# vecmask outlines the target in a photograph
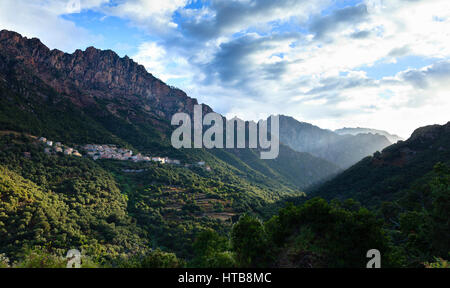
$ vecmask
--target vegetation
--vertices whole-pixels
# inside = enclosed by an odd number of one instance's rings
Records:
[[[441,258],[437,258],[436,257],[435,262],[429,263],[430,262],[425,262],[424,264],[426,268],[450,268],[448,261]]]
[[[381,251],[383,267],[446,267],[449,255],[450,183],[450,125],[425,127],[415,132],[409,140],[395,144],[363,160],[316,189],[306,198],[302,191],[341,171],[336,165],[306,153],[299,153],[281,144],[278,159],[262,161],[257,149],[174,149],[169,142],[172,127],[167,120],[169,114],[186,109],[190,105],[181,91],[165,90],[162,82],[141,71],[141,75],[120,71],[122,88],[112,89],[105,79],[76,79],[71,76],[73,69],[63,69],[47,60],[56,58],[45,54],[46,48],[33,40],[6,41],[0,55],[0,267],[64,267],[67,263],[65,255],[69,249],[78,249],[83,253],[82,263],[83,267],[332,267],[365,267],[367,250],[375,248]],[[111,160],[93,160],[89,158],[44,153],[44,145],[36,140],[40,135],[78,149],[83,144],[113,144],[152,156],[166,156],[186,163],[205,162],[212,169]],[[350,165],[349,159],[373,144],[369,137],[355,146],[350,137],[340,137],[339,150],[329,145],[324,150],[338,153],[317,153],[325,158],[330,157],[342,167]],[[84,76],[95,75],[97,67],[116,69],[122,60],[102,62],[111,52],[100,53],[96,67],[88,68]],[[127,93],[128,80],[135,77],[149,80],[140,82],[134,93]],[[150,96],[147,87],[161,84]],[[312,146],[311,154],[318,147]]]
[[[261,208],[264,204],[277,199],[270,188],[263,185],[254,185],[226,169],[226,164],[216,165],[212,173],[200,168],[189,168],[151,163],[137,163],[110,160],[94,161],[90,159],[59,155],[43,154],[44,146],[29,135],[8,132],[0,135],[0,196],[0,253],[4,253],[14,261],[22,257],[28,248],[44,247],[51,253],[62,256],[70,247],[78,247],[99,264],[109,263],[120,255],[143,254],[158,248],[175,252],[180,256],[191,259],[194,255],[191,248],[196,234],[205,229],[213,229],[224,234],[230,230],[232,219],[245,211]],[[127,169],[143,169],[143,173],[126,173]],[[229,258],[225,253],[222,257],[225,261]],[[296,191],[288,190],[293,196]]]
[[[442,163],[435,165],[434,170],[395,201],[385,201],[376,209],[368,210],[353,200],[327,202],[319,197],[303,202],[291,197],[295,205],[285,201],[271,208],[265,205],[272,199],[262,197],[264,190],[245,183],[238,177],[221,172],[208,172],[202,169],[147,163],[136,163],[109,160],[95,161],[88,158],[44,154],[42,145],[30,136],[18,133],[4,133],[0,138],[0,243],[0,267],[65,267],[64,255],[71,246],[81,249],[89,258],[84,261],[86,267],[363,267],[367,261],[365,252],[375,247],[383,254],[383,267],[395,266],[418,267],[444,267],[448,256],[450,168]],[[144,169],[142,173],[125,173],[126,169]]]

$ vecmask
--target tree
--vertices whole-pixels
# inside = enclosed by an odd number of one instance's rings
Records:
[[[211,229],[207,229],[199,233],[193,245],[194,254],[195,256],[191,263],[191,265],[195,267],[210,268],[230,268],[235,266],[235,263],[232,252],[228,251],[229,247],[229,243],[227,237],[221,236],[215,231]]]
[[[431,213],[432,225],[432,234],[433,252],[437,255],[444,257],[447,257],[450,250],[450,246],[449,242],[450,236],[450,225],[449,221],[450,217],[450,168],[442,163],[437,163],[434,168],[436,175],[430,184],[431,188],[432,200],[433,205]]]
[[[168,253],[163,251],[159,249],[157,249],[153,251],[144,256],[140,264],[140,268],[180,268],[184,266],[184,264],[182,261],[178,259],[174,253]]]
[[[263,225],[260,220],[249,215],[246,214],[241,217],[237,223],[233,225],[231,236],[232,246],[233,250],[236,254],[238,264],[242,267],[263,267],[266,261],[267,243],[267,235]]]

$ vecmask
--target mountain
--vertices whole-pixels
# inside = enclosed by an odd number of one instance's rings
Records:
[[[383,267],[417,267],[429,260],[443,265],[448,254],[450,193],[449,143],[450,124],[418,128],[407,141],[401,141],[382,150],[389,143],[386,136],[375,134],[342,135],[281,115],[281,143],[279,158],[261,161],[257,149],[174,149],[170,144],[170,116],[177,111],[191,113],[196,101],[180,90],[165,84],[127,57],[121,58],[113,52],[90,48],[69,54],[49,49],[37,39],[27,39],[16,32],[0,31],[0,268],[14,263],[14,267],[65,266],[61,258],[72,246],[81,249],[94,263],[108,267],[179,267],[186,264],[181,257],[194,267],[363,267],[367,263],[366,250],[377,247],[383,255]],[[184,165],[109,159],[94,160],[82,146],[86,144],[107,144],[108,150],[115,146],[137,153],[180,160]],[[43,136],[60,144],[66,151],[57,151],[54,144],[39,139]],[[78,149],[83,155],[65,155],[68,147]],[[343,172],[338,166],[345,167],[374,152],[373,156],[367,157]],[[302,191],[316,185],[317,189],[306,197]],[[280,204],[292,200],[301,205],[290,204],[278,211]],[[345,200],[328,202],[314,196]],[[353,198],[368,206],[368,210],[349,198]],[[320,186],[323,181],[338,173],[336,177]],[[211,108],[205,105],[202,112],[211,112]],[[257,217],[265,216],[268,221],[262,222]]]
[[[419,128],[414,131],[410,138],[405,141],[400,141],[371,156],[365,158],[309,194],[310,197],[322,197],[329,200],[353,199],[374,211],[383,222],[384,227],[398,253],[403,254],[395,257],[408,267],[422,267],[425,262],[438,260],[443,264],[448,257],[450,249],[450,224],[450,122],[444,125],[433,125]],[[439,263],[435,265],[446,266]]]
[[[108,112],[117,115],[128,113],[126,117],[132,121],[143,121],[147,118],[159,117],[168,121],[175,112],[192,112],[197,100],[189,97],[181,90],[167,85],[147,72],[145,68],[126,56],[121,58],[114,52],[110,50],[103,51],[89,46],[85,51],[77,50],[71,55],[58,50],[51,50],[41,43],[39,39],[28,39],[15,32],[3,30],[0,33],[0,47],[2,54],[2,69],[7,78],[13,78],[18,81],[36,85],[49,86],[58,94],[69,100],[75,107],[90,107],[99,105],[102,100],[108,102],[106,106]],[[43,99],[57,101],[52,96],[42,91],[40,95]],[[208,113],[212,109],[204,105],[204,111]]]
[[[138,151],[153,154],[164,154],[182,159],[201,160],[219,152],[211,150],[193,151],[172,149],[169,141],[172,129],[170,122],[171,116],[177,112],[192,113],[197,101],[187,96],[183,91],[167,85],[147,72],[145,68],[127,57],[121,58],[111,50],[104,51],[89,47],[85,51],[77,50],[71,55],[57,50],[50,50],[37,39],[28,39],[17,33],[4,30],[0,32],[0,88],[3,96],[0,123],[0,129],[25,132],[61,141],[68,144],[109,143],[133,148]],[[303,153],[292,159],[301,160],[296,164],[307,169],[311,175],[298,174],[293,179],[291,170],[287,177],[296,181],[289,184],[303,189],[308,185],[338,171],[336,166],[324,160]],[[244,169],[245,173],[254,172],[272,178],[285,178],[281,182],[289,182],[277,165],[269,167],[274,161],[265,162],[258,159],[256,153],[248,153],[245,164],[239,158],[234,166]],[[204,114],[213,110],[208,105],[203,105]],[[235,154],[236,150],[227,150],[228,154]],[[285,147],[281,150],[288,152],[289,148]],[[302,178],[309,183],[300,183]],[[205,153],[209,156],[199,156]],[[322,167],[315,169],[315,165]]]
[[[334,132],[340,135],[345,135],[349,134],[350,135],[365,134],[369,134],[369,133],[373,134],[377,134],[385,136],[392,144],[396,143],[399,141],[404,140],[404,139],[395,134],[391,134],[386,131],[368,128],[359,128],[361,127],[353,128],[349,128],[345,127],[340,129],[334,130]]]
[[[407,190],[415,187],[417,183],[423,183],[430,173],[432,175],[433,167],[439,162],[450,165],[450,122],[444,125],[434,125],[423,127],[416,129],[409,139],[405,141],[401,141],[388,147],[372,156],[365,158],[333,179],[321,186],[313,195],[331,199],[335,198],[340,199],[353,198],[368,206],[378,205],[382,201],[392,201],[400,198],[405,195]]]
[[[170,143],[171,131],[170,118],[174,112],[191,113],[197,102],[178,89],[167,85],[147,72],[143,66],[126,57],[121,58],[110,50],[104,51],[89,47],[85,51],[77,50],[71,54],[49,49],[37,39],[28,39],[15,32],[3,30],[0,35],[0,161],[2,168],[1,192],[9,187],[12,179],[27,183],[26,189],[49,195],[77,219],[74,224],[65,218],[63,222],[56,222],[47,217],[36,219],[35,238],[25,230],[17,235],[0,228],[0,237],[5,245],[0,245],[0,252],[17,257],[22,251],[12,251],[11,243],[18,243],[16,247],[43,245],[51,240],[54,249],[64,250],[66,245],[83,246],[98,258],[111,257],[123,253],[134,253],[146,246],[160,247],[186,257],[192,256],[191,244],[197,231],[208,228],[226,232],[231,226],[231,220],[246,212],[257,212],[260,207],[288,196],[303,195],[303,190],[339,172],[340,168],[335,164],[305,152],[297,152],[281,144],[279,158],[271,160],[261,160],[256,149],[174,149]],[[108,160],[94,160],[86,156],[79,159],[59,153],[44,153],[45,145],[37,140],[40,136],[79,149],[86,144],[109,144],[152,156],[166,156],[188,165],[163,165],[152,162],[140,162]],[[17,221],[30,222],[28,209],[13,217],[14,211],[6,204],[7,217],[0,218],[0,224],[13,227]],[[98,216],[93,209],[111,197],[117,208],[117,216],[100,210]],[[13,201],[22,201],[22,192],[13,193]],[[127,223],[137,224],[128,230],[123,227]],[[213,111],[208,105],[203,105],[203,112]],[[44,215],[54,213],[50,208],[42,211]],[[205,161],[204,168],[194,163]],[[98,194],[99,202],[91,199]]]
[[[409,139],[398,142],[364,159],[325,183],[308,193],[308,197],[288,199],[290,203],[275,203],[271,209],[274,216],[265,223],[268,236],[271,241],[272,255],[266,261],[277,267],[363,267],[365,252],[376,246],[383,256],[382,267],[448,267],[447,261],[450,249],[450,167],[450,122],[444,125],[432,125],[416,129]]]
[[[389,141],[384,135],[372,134],[340,135],[332,131],[323,129],[308,123],[298,121],[292,117],[280,115],[280,141],[296,151],[310,153],[315,156],[328,160],[343,168],[347,168],[354,164],[363,158],[390,145]]]

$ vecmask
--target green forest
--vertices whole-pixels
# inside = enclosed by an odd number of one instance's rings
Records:
[[[301,197],[287,201],[275,202],[261,196],[263,192],[228,175],[196,169],[149,163],[137,163],[109,160],[94,161],[90,159],[61,155],[48,155],[43,152],[43,145],[30,136],[18,133],[4,133],[0,138],[0,196],[0,262],[3,267],[66,267],[64,256],[70,248],[79,248],[83,254],[83,267],[363,267],[367,261],[366,251],[376,246],[381,253],[384,267],[438,267],[447,265],[449,246],[450,167],[440,162],[422,179],[395,201],[385,201],[369,210],[353,199],[327,201],[319,197]],[[123,168],[146,169],[141,173],[123,173]],[[220,215],[229,215],[224,220]],[[228,176],[227,182],[221,181]]]

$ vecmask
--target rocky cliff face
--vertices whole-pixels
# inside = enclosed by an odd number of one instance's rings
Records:
[[[380,153],[373,156],[371,165],[375,166],[386,166],[405,167],[411,162],[415,160],[417,156],[423,153],[443,153],[447,155],[449,151],[448,146],[450,134],[450,121],[446,125],[431,125],[418,128],[412,134],[410,138],[405,141],[400,141],[396,144],[386,148]]]
[[[409,139],[405,141],[401,141],[394,145],[383,150],[383,152],[373,158],[372,165],[379,166],[381,165],[402,167],[407,166],[410,162],[414,161],[417,157],[423,153],[438,154],[443,153],[448,156],[449,149],[448,146],[450,142],[450,121],[446,125],[431,125],[418,128],[414,131]],[[442,159],[446,160],[448,157]]]
[[[113,101],[108,105],[108,110],[115,111],[133,108],[141,109],[145,112],[167,120],[176,112],[193,112],[193,106],[197,104],[197,100],[189,97],[181,90],[171,87],[147,72],[145,68],[126,56],[121,58],[114,52],[110,50],[103,51],[92,47],[88,47],[85,51],[77,50],[72,54],[64,53],[58,50],[51,50],[35,38],[28,39],[15,32],[3,30],[0,33],[0,76],[4,81],[8,81],[8,76],[14,75],[16,79],[30,83],[36,82],[38,78],[61,94],[69,97],[73,104],[80,106],[90,105],[98,101],[104,100]],[[208,113],[212,109],[204,104],[204,111]]]

